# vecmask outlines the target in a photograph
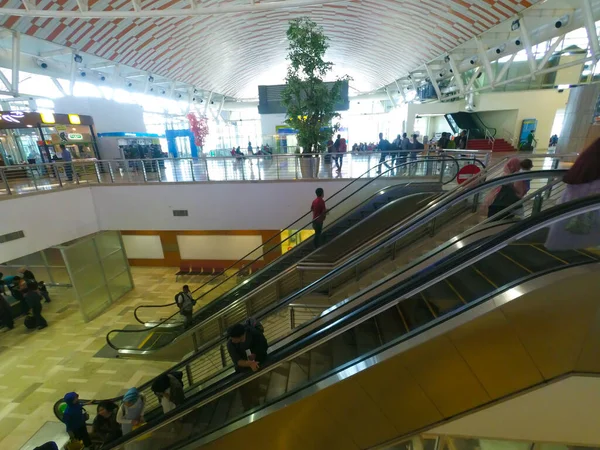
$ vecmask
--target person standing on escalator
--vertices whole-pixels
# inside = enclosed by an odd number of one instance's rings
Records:
[[[178,306],[180,310],[180,314],[184,317],[184,328],[190,328],[192,324],[193,318],[193,308],[196,302],[193,298],[188,285],[184,285],[181,292],[177,295],[175,299]]]
[[[327,211],[324,199],[324,190],[321,188],[317,188],[315,192],[317,197],[312,201],[311,210],[313,214],[313,218],[312,225],[315,232],[314,237],[314,245],[315,249],[319,248],[322,243],[321,240],[321,236],[324,222]]]

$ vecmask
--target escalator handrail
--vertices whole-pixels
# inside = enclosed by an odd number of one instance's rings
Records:
[[[286,347],[276,350],[275,355],[270,355],[271,360],[259,371],[249,374],[237,374],[224,379],[218,386],[211,386],[187,399],[185,403],[174,410],[155,419],[111,444],[109,448],[129,442],[143,433],[151,431],[155,427],[161,427],[185,416],[192,410],[197,409],[289,361],[311,349],[324,343],[349,329],[354,327],[391,307],[399,298],[412,296],[503,248],[511,242],[519,239],[557,222],[565,220],[580,214],[600,209],[600,193],[555,206],[527,219],[517,222],[510,227],[487,239],[474,242],[458,250],[434,265],[425,268],[399,287],[392,287],[382,293],[378,299],[359,306],[334,323],[316,330],[310,334],[292,342]]]
[[[427,220],[433,219],[444,212],[448,208],[464,200],[464,198],[486,189],[511,182],[527,179],[556,177],[568,171],[564,169],[555,169],[542,171],[520,172],[502,177],[494,178],[460,194],[450,201],[438,206],[423,217],[413,219],[412,223],[405,224],[396,234],[362,253],[352,257],[317,280],[271,306],[276,307],[282,302],[293,301],[337,276],[343,271],[365,260],[378,251],[382,247],[402,238],[415,229],[425,224]],[[218,317],[227,313],[241,302],[245,302],[248,296],[244,296],[189,329],[184,333],[192,333]],[[198,352],[181,362],[177,366],[184,366],[195,358],[206,349],[200,349]],[[170,319],[166,319],[162,322],[152,327],[135,330],[123,330],[123,332],[143,332],[157,327]],[[108,345],[117,351],[121,350],[113,346],[109,340],[109,334],[120,330],[112,330],[106,337]],[[211,342],[210,348],[217,343]],[[176,312],[172,317],[180,313]],[[132,348],[127,350],[131,352]]]
[[[443,183],[446,184],[454,180],[458,172],[458,163],[459,159],[449,155],[441,155],[443,156],[430,157],[406,162],[391,168],[384,171],[376,177],[370,179],[366,184],[347,196],[330,208],[328,208],[328,212],[335,210],[335,208],[359,192],[384,175],[399,168],[407,167],[411,165],[426,162],[453,162],[456,169],[457,169],[450,180]],[[227,277],[197,298],[195,299],[196,301],[216,289],[229,280],[234,277],[242,270],[251,266],[261,259],[267,254],[273,251],[277,247],[272,247],[255,259],[243,266],[235,273]],[[164,305],[141,305],[135,308],[134,312],[134,316],[139,323],[146,324],[138,316],[138,311],[143,308],[160,308],[169,307],[175,305],[175,301]],[[177,311],[167,318],[156,324],[156,323],[151,327],[146,327],[147,330],[161,325],[175,317],[179,312]],[[310,225],[310,222],[302,228],[289,235],[286,240],[288,240],[299,234],[302,230]],[[192,292],[192,293],[205,286],[223,274],[214,277]],[[282,233],[279,233],[268,240],[256,249],[261,248],[273,238],[280,235]],[[230,269],[240,262],[244,260],[245,257],[235,263],[225,270]],[[115,331],[138,331],[136,330],[110,330],[109,335]],[[312,212],[310,211],[294,222],[294,224]],[[230,293],[239,287],[238,284],[226,293]],[[384,163],[381,163],[368,170],[370,171]],[[246,256],[257,251],[255,249]],[[336,194],[342,191],[340,189]],[[112,347],[117,351],[119,349]],[[355,181],[361,178],[359,178],[354,180]],[[300,246],[297,246],[296,249]]]
[[[468,190],[459,193],[452,198],[443,197],[440,202],[428,205],[423,213],[418,212],[401,222],[398,229],[387,235],[383,240],[359,254],[353,256],[337,267],[309,285],[296,292],[286,299],[292,300],[304,295],[312,289],[336,276],[342,271],[363,261],[368,258],[382,247],[398,240],[423,225],[429,220],[434,219],[452,206],[477,193],[486,190],[491,187],[499,186],[521,180],[536,178],[549,178],[565,174],[567,169],[555,169],[551,170],[519,172],[490,180],[480,184]],[[187,333],[197,330],[216,318],[227,313],[241,302],[245,302],[250,294],[236,300],[189,329]],[[178,311],[168,318],[152,326],[141,329],[127,330],[111,330],[106,336],[107,344],[116,351],[122,350],[110,343],[109,335],[116,332],[133,333],[144,332],[159,327],[180,313]],[[134,349],[126,349],[130,352]]]

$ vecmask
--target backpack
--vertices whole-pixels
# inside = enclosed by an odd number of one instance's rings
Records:
[[[264,327],[260,322],[255,319],[250,317],[244,322],[244,326],[248,328],[254,329],[256,330],[262,334],[264,334]]]

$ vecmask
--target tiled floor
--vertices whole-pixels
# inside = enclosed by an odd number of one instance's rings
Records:
[[[160,304],[170,303],[181,287],[181,283],[175,283],[174,268],[148,268],[134,267],[132,270],[136,287],[102,315],[89,323],[84,323],[69,290],[64,288],[51,289],[52,303],[44,305],[43,313],[50,326],[42,331],[30,331],[25,329],[22,318],[17,319],[13,330],[0,329],[0,450],[18,450],[48,421],[57,421],[52,410],[55,401],[69,391],[77,391],[82,398],[92,398],[96,399],[114,397],[127,388],[141,384],[170,367],[171,363],[151,361],[94,358],[94,354],[105,345],[105,335],[109,330],[136,323],[131,312],[138,305],[147,303]],[[192,289],[197,286],[190,282]]]

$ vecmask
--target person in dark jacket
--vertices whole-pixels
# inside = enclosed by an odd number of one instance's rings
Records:
[[[64,395],[64,400],[67,405],[67,407],[63,415],[63,422],[65,423],[67,431],[73,437],[82,441],[85,447],[91,447],[92,444],[88,432],[86,424],[86,412],[82,407],[90,403],[80,404],[78,393],[70,392]]]
[[[10,305],[1,292],[0,295],[0,324],[7,327],[9,329],[14,329],[14,321],[12,315],[12,311]]]
[[[44,298],[46,303],[52,302],[51,301],[49,294],[45,285],[42,281],[38,281],[38,288],[39,292]],[[22,277],[26,282],[30,280],[37,281],[34,275],[31,271],[24,267],[22,267],[19,271],[22,275]]]
[[[152,385],[152,390],[157,396],[165,414],[179,406],[185,401],[185,395],[181,379],[175,374],[168,373],[170,374],[163,374],[156,379]]]
[[[21,308],[21,312],[24,316],[29,312],[30,308],[25,298],[25,294],[27,290],[25,281],[18,276],[13,276],[8,287],[11,293],[11,294],[15,300],[19,301]]]
[[[92,439],[100,441],[104,444],[122,437],[122,432],[121,425],[117,423],[116,418],[118,407],[115,403],[107,400],[99,403],[97,407],[97,415],[94,420],[93,424]]]
[[[241,372],[245,372],[256,371],[260,368],[260,364],[266,361],[267,357],[268,344],[264,334],[255,328],[239,323],[229,328],[228,335],[227,349],[232,360],[235,366],[236,371]]]
[[[25,295],[25,299],[30,310],[35,320],[35,325],[39,331],[40,330],[48,326],[47,322],[41,313],[42,311],[42,297],[38,290],[38,286],[36,282],[30,279],[27,285],[27,292]]]

